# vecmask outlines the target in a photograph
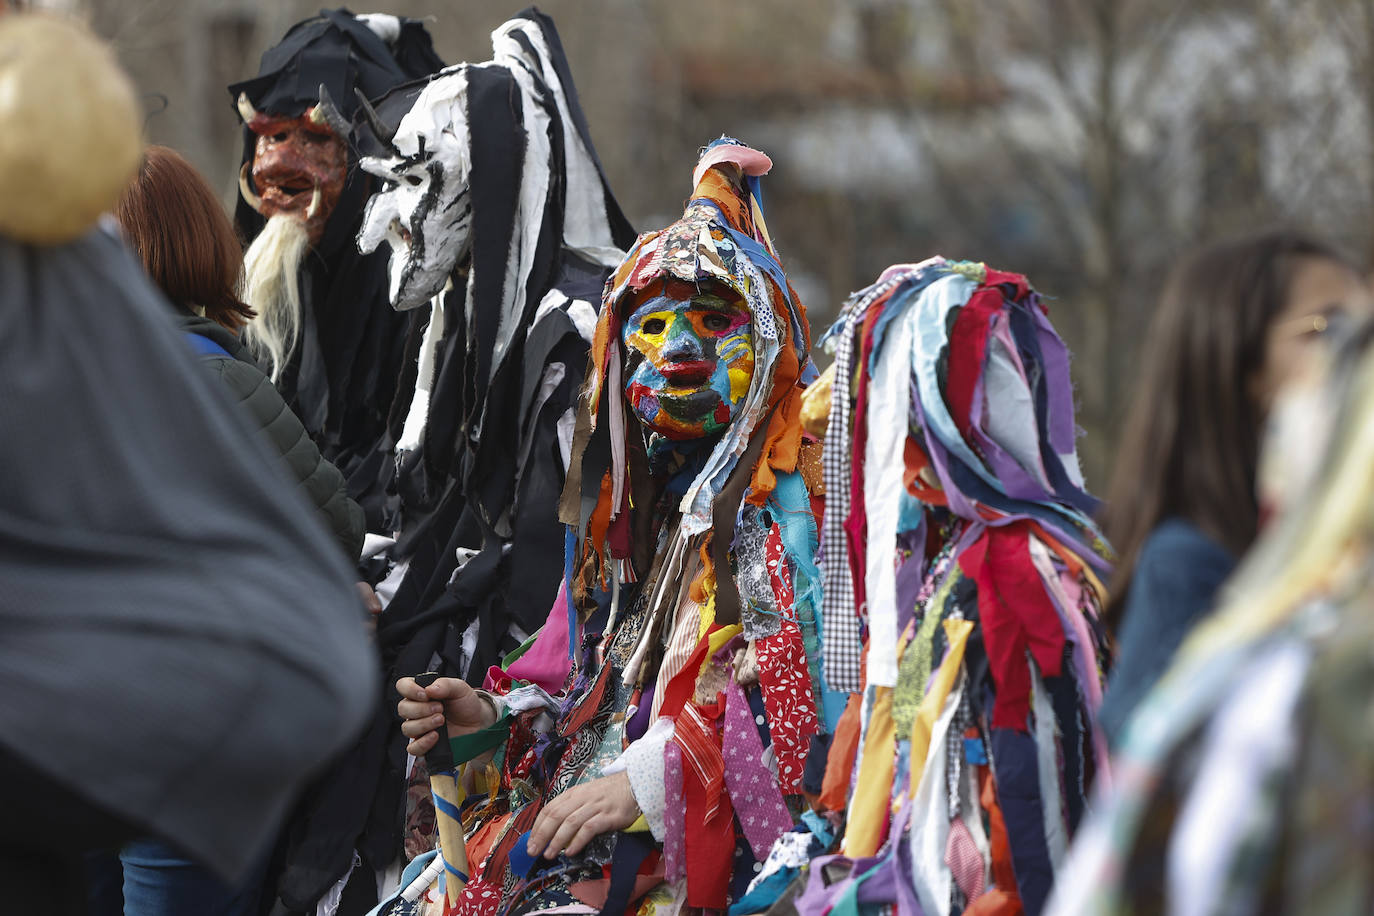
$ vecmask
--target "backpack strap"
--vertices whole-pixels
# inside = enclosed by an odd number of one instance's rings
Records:
[[[215,358],[234,358],[228,351],[216,342],[193,331],[185,331],[184,333],[194,351],[202,357]]]

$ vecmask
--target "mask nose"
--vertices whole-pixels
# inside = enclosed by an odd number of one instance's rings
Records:
[[[313,181],[309,160],[304,154],[298,137],[293,134],[281,141],[261,145],[256,152],[252,171],[254,179],[275,183],[283,183],[296,179],[303,179]]]
[[[681,318],[676,318],[669,329],[668,340],[662,351],[664,360],[675,363],[699,361],[704,358],[704,351],[700,340],[691,330],[688,322]]]

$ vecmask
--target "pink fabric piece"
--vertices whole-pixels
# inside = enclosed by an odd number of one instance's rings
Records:
[[[757,860],[764,861],[776,840],[794,826],[776,779],[762,761],[763,747],[750,707],[741,687],[732,678],[727,689],[722,750],[725,766],[725,783],[737,818]]]
[[[561,583],[558,594],[545,623],[534,643],[506,672],[509,677],[533,683],[552,693],[559,691],[564,685],[571,668],[571,661],[569,657],[569,643],[566,583]],[[486,689],[491,689],[494,684],[493,674],[489,672],[485,682]]]
[[[962,818],[956,817],[951,824],[943,862],[951,869],[952,876],[966,900],[971,901],[981,896],[985,889],[985,863],[969,830]]]
[[[737,164],[748,176],[761,176],[767,174],[773,163],[767,155],[757,150],[741,145],[723,144],[706,152],[701,158],[693,173],[693,188],[701,183],[703,177],[710,168],[718,164],[727,162]]]
[[[686,877],[685,840],[685,802],[683,794],[683,765],[681,747],[674,741],[669,741],[665,747],[665,800],[664,819],[665,831],[663,847],[664,880],[672,882]]]

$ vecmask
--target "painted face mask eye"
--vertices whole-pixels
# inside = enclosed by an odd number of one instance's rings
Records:
[[[707,312],[702,319],[702,324],[707,330],[719,333],[729,330],[733,320],[727,315],[716,312]]]

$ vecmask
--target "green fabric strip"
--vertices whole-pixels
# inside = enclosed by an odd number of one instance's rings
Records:
[[[449,739],[454,765],[460,765],[501,746],[508,739],[513,717],[508,710],[499,720],[490,726],[470,734]]]

